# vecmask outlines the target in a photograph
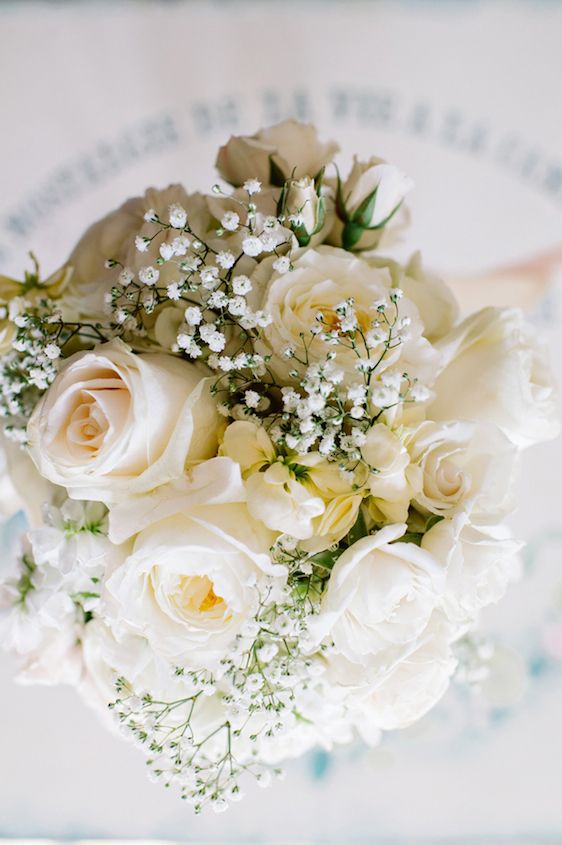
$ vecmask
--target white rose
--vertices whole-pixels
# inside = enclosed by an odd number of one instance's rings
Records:
[[[461,421],[442,423],[426,421],[405,438],[412,462],[420,471],[421,487],[412,494],[413,502],[421,512],[450,517],[461,510],[480,514],[487,522],[496,520],[504,516],[512,507],[512,488],[517,456],[516,450],[506,436],[495,426]]]
[[[109,514],[109,528],[108,535],[113,543],[119,544],[130,538],[153,523],[174,515],[187,512],[200,507],[222,504],[242,503],[246,501],[246,493],[241,477],[239,464],[225,457],[215,457],[189,467],[181,477],[146,493],[131,495],[111,506]]]
[[[238,187],[243,185],[246,180],[256,178],[265,186],[272,182],[276,184],[289,177],[316,176],[332,159],[339,149],[338,145],[332,142],[325,144],[320,143],[314,126],[289,119],[271,127],[258,131],[254,136],[234,136],[219,150],[216,166],[221,176],[229,183]],[[272,178],[272,170],[276,171],[278,178]]]
[[[179,205],[187,211],[190,223],[201,237],[205,236],[211,219],[204,197],[199,194],[188,195],[181,185],[173,184],[164,189],[149,188],[142,197],[135,197],[128,200],[120,207],[93,224],[84,234],[70,255],[68,263],[73,269],[73,274],[64,296],[64,305],[75,313],[88,318],[106,319],[104,294],[110,290],[123,265],[136,272],[144,266],[153,265],[159,257],[161,245],[171,243],[179,234],[178,230],[168,229],[156,235],[158,228],[154,223],[144,220],[144,214],[153,209],[164,223],[168,223],[170,206]],[[167,284],[169,274],[177,278],[178,268],[173,261],[159,267],[161,284]],[[144,252],[140,252],[135,245],[136,236],[151,239]],[[112,270],[105,269],[105,261],[109,259],[117,260],[121,265]]]
[[[349,252],[331,247],[321,246],[314,250],[307,250],[294,264],[294,270],[280,275],[275,272],[265,291],[262,307],[272,318],[272,323],[264,329],[260,352],[272,355],[270,366],[281,381],[288,383],[295,380],[289,375],[298,366],[294,359],[283,357],[283,350],[291,347],[302,354],[302,334],[307,340],[311,337],[310,330],[319,326],[317,316],[322,313],[324,330],[339,327],[339,318],[335,308],[345,300],[352,297],[361,331],[367,334],[379,316],[375,303],[388,296],[392,287],[389,270],[376,268]],[[379,367],[378,373],[397,365],[413,377],[425,378],[435,370],[438,356],[427,340],[421,336],[423,329],[416,307],[405,297],[398,302],[400,317],[410,318],[408,335],[402,344],[387,352]],[[323,361],[328,351],[336,352],[336,363],[350,375],[356,376],[357,353],[343,345],[329,345],[318,336],[308,347],[309,362]],[[371,349],[371,357],[376,358],[383,346]]]
[[[246,621],[253,618],[259,602],[258,587],[266,576],[284,576],[285,569],[272,564],[268,552],[272,537],[253,523],[243,503],[194,508],[187,513],[177,513],[151,525],[136,536],[132,552],[106,583],[106,599],[107,615],[118,635],[133,633],[145,636],[156,654],[173,664],[203,668],[220,659]]]
[[[521,565],[518,555],[521,544],[514,540],[508,528],[504,525],[486,526],[471,524],[466,514],[459,514],[452,519],[445,519],[433,526],[423,537],[422,548],[426,550],[443,566],[446,573],[444,608],[451,621],[461,624],[473,621],[479,610],[489,604],[497,602],[503,595],[509,583],[520,577]]]
[[[216,454],[219,417],[206,380],[194,366],[174,357],[161,354],[135,355],[121,340],[114,341],[71,356],[35,409],[28,426],[31,457],[43,477],[66,488],[71,497],[111,502],[138,492],[145,492],[182,475],[186,462],[204,459]]]
[[[363,721],[363,731],[366,725],[371,725],[371,729],[392,730],[405,728],[422,718],[442,697],[446,691],[457,664],[450,646],[448,631],[432,621],[427,632],[413,650],[396,661],[392,668],[369,689],[360,690],[358,697],[358,709]]]
[[[337,208],[339,218],[336,222],[330,237],[331,242],[338,245],[342,244],[346,249],[373,249],[380,239],[381,230],[394,215],[413,186],[413,181],[398,168],[374,157],[363,163],[354,157],[353,166],[346,180],[341,184],[338,197]]]
[[[417,307],[424,327],[424,334],[432,343],[450,332],[458,318],[459,308],[454,295],[449,287],[438,276],[425,270],[422,265],[421,254],[417,251],[404,266],[393,260],[376,256],[369,256],[366,260],[374,266],[388,269],[391,274],[393,286],[401,289],[404,293]]]
[[[140,699],[147,692],[156,700],[170,702],[185,701],[184,705],[172,709],[164,719],[168,726],[177,726],[183,723],[191,706],[189,699],[196,691],[190,678],[186,675],[177,675],[173,666],[155,655],[149,643],[144,637],[133,634],[126,634],[116,638],[113,630],[103,619],[95,618],[85,626],[82,635],[82,654],[83,670],[79,685],[79,691],[87,705],[96,708],[108,728],[116,730],[121,727],[115,720],[108,705],[124,694],[117,691],[116,682],[118,678],[124,678],[135,696]],[[218,696],[199,696],[191,712],[190,725],[196,736],[202,739],[209,736],[224,723],[226,717],[224,706]],[[163,757],[163,764],[170,766],[170,758]],[[207,752],[211,750],[206,743]]]
[[[356,542],[341,555],[333,568],[319,615],[310,623],[314,635],[332,638],[337,652],[349,661],[370,668],[386,665],[391,654],[416,641],[426,627],[441,596],[442,568],[428,553],[411,543],[396,542],[405,531],[405,525],[391,525]]]
[[[554,438],[559,431],[555,389],[545,347],[537,340],[533,331],[524,324],[521,312],[513,309],[501,309],[489,307],[470,316],[437,343],[446,365],[434,385],[435,398],[428,412],[429,417],[438,420],[456,419],[479,420],[495,423],[518,447],[525,447],[541,441]]]

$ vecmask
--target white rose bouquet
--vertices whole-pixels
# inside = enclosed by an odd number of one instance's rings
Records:
[[[517,311],[486,308],[459,323],[454,299],[441,280],[423,271],[417,255],[405,267],[378,254],[380,239],[391,227],[412,182],[396,168],[378,159],[354,162],[347,180],[329,169],[338,146],[320,143],[313,128],[289,121],[248,137],[232,138],[218,153],[217,166],[229,189],[215,185],[209,195],[187,193],[179,184],[130,200],[88,230],[62,268],[44,281],[36,264],[21,282],[0,276],[0,404],[6,485],[27,511],[29,527],[13,555],[5,554],[0,585],[0,621],[4,644],[19,656],[23,681],[74,684],[146,752],[151,774],[200,809],[208,802],[218,811],[240,797],[244,776],[265,785],[281,759],[360,737],[374,744],[383,731],[409,726],[442,697],[457,666],[457,644],[475,625],[482,607],[498,600],[518,571],[518,545],[503,522],[512,507],[513,474],[520,449],[557,434],[553,385],[543,351]]]

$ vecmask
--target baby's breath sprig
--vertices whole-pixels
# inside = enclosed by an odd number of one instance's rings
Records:
[[[280,776],[281,770],[263,765],[263,747],[293,727],[302,716],[297,709],[303,692],[324,671],[321,659],[307,655],[308,633],[307,624],[311,614],[318,610],[318,594],[298,588],[296,578],[291,578],[283,590],[272,583],[258,591],[255,617],[247,621],[235,639],[229,652],[213,671],[177,668],[175,672],[184,695],[174,700],[161,700],[146,692],[137,693],[123,677],[117,680],[117,700],[110,705],[123,730],[145,749],[152,778],[169,787],[177,787],[183,799],[193,804],[197,813],[207,804],[217,811],[225,810],[229,803],[242,797],[241,778],[251,776],[262,786],[268,785],[272,774]],[[212,695],[220,700],[220,714],[208,714],[208,700]]]
[[[283,351],[286,358],[296,363],[291,375],[298,384],[281,388],[283,410],[266,422],[276,445],[303,454],[314,448],[331,460],[339,461],[343,472],[353,471],[361,462],[360,448],[370,427],[397,406],[426,400],[429,393],[418,381],[388,362],[391,354],[408,340],[409,318],[400,316],[399,304],[403,292],[392,289],[386,299],[373,303],[372,309],[376,315],[367,321],[358,312],[352,298],[341,302],[329,314],[319,312],[308,336],[301,335],[301,349],[289,347]],[[338,347],[352,352],[356,358],[354,369],[357,374],[356,380],[351,382],[338,357]],[[312,346],[318,338],[327,348],[322,360],[315,347],[315,361],[310,363]]]

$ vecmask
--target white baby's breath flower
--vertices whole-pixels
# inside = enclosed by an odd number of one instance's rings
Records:
[[[147,266],[140,269],[138,275],[140,281],[144,284],[148,286],[154,286],[158,282],[160,275],[160,271],[156,268],[151,266]]]
[[[252,283],[248,277],[244,275],[237,275],[232,280],[232,288],[234,293],[238,295],[244,295],[248,293],[252,290]]]
[[[242,249],[245,255],[251,257],[255,257],[261,254],[263,250],[263,244],[259,237],[253,235],[249,235],[243,239],[242,244]]]
[[[233,253],[229,251],[220,251],[216,257],[217,264],[224,269],[230,269],[234,264],[236,259]]]
[[[170,224],[173,228],[182,229],[186,226],[187,220],[187,211],[180,205],[176,203],[169,206],[169,220]]]
[[[259,180],[254,178],[246,180],[243,186],[244,189],[249,195],[253,195],[261,192],[261,184]]]
[[[185,320],[189,326],[196,326],[200,324],[202,320],[202,313],[201,309],[197,306],[189,306],[185,311]]]
[[[239,215],[233,211],[227,211],[221,219],[221,224],[224,229],[228,231],[236,231],[239,225],[240,219]]]

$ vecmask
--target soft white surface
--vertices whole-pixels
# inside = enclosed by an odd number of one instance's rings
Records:
[[[146,185],[181,180],[196,189],[211,185],[213,152],[231,131],[248,131],[291,114],[316,121],[325,135],[337,136],[345,152],[374,153],[390,158],[417,180],[410,204],[414,224],[402,251],[420,246],[430,263],[451,274],[486,270],[562,246],[562,113],[560,102],[562,6],[554,3],[510,4],[287,3],[281,4],[110,4],[49,7],[30,3],[0,5],[0,105],[3,129],[0,135],[0,271],[18,272],[31,246],[49,271],[62,261],[86,224]],[[502,642],[518,653],[527,688],[517,706],[493,713],[452,694],[431,720],[402,736],[391,737],[377,752],[341,751],[331,761],[313,756],[290,767],[286,781],[265,792],[256,791],[224,816],[195,818],[188,807],[146,780],[141,756],[107,731],[71,690],[15,687],[9,660],[0,661],[0,836],[181,838],[193,841],[368,841],[387,839],[562,837],[562,733],[560,729],[562,663],[545,658],[541,638],[545,620],[558,620],[556,606],[562,604],[560,495],[561,443],[534,451],[525,463],[517,530],[532,542],[533,578],[516,588],[493,621]],[[562,370],[560,294],[555,287],[534,313],[538,329],[550,337],[559,374]],[[542,276],[555,282],[556,259]]]

